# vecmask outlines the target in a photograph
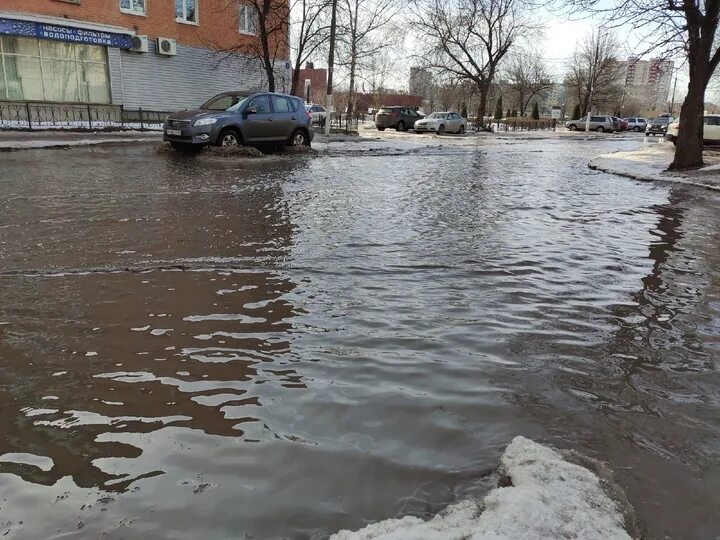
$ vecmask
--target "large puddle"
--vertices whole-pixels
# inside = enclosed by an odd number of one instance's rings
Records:
[[[158,154],[142,146],[13,153],[0,158],[0,534],[15,539],[62,538],[314,538],[400,515],[427,516],[462,498],[485,495],[494,482],[492,472],[503,449],[518,433],[609,462],[651,538],[713,538],[720,530],[720,375],[720,196],[695,187],[639,183],[586,169],[590,157],[632,144],[628,142],[504,141],[410,149],[398,143],[357,143],[294,159],[214,160]]]

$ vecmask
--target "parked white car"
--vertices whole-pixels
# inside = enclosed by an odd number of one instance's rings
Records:
[[[311,116],[311,124],[324,125],[327,114],[325,107],[319,105],[311,104],[306,104],[306,110]]]
[[[415,122],[414,126],[415,132],[434,132],[440,135],[449,132],[463,134],[467,128],[467,120],[456,113],[452,112],[434,112],[425,118]]]
[[[706,144],[720,144],[720,115],[716,114],[705,114],[703,121],[703,142]],[[676,145],[680,124],[679,120],[670,124],[665,135],[665,139]]]

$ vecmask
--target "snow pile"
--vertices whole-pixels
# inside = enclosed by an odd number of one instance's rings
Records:
[[[557,451],[522,437],[515,437],[501,458],[500,471],[502,485],[489,493],[482,502],[466,501],[453,505],[427,522],[415,517],[388,520],[371,525],[357,532],[342,531],[332,536],[332,540],[533,540],[538,539],[631,540],[625,529],[625,519],[618,506],[606,492],[598,476],[586,468],[567,461]]]

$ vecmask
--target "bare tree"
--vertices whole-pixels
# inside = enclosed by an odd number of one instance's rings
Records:
[[[238,32],[237,39],[232,45],[220,45],[213,42],[209,43],[221,60],[235,60],[239,58],[250,64],[259,64],[264,72],[267,82],[268,90],[272,92],[276,91],[276,62],[288,58],[289,10],[288,0],[224,0],[223,15],[228,16],[238,17],[240,22],[240,29],[245,32]],[[217,36],[221,39],[226,36]]]
[[[565,0],[573,9],[605,15],[611,26],[625,25],[632,28],[647,52],[657,51],[666,56],[679,55],[688,62],[689,78],[686,97],[681,108],[680,119],[681,128],[679,132],[675,154],[671,169],[679,169],[699,167],[703,164],[703,118],[705,94],[708,84],[720,61],[720,42],[718,38],[718,27],[720,20],[720,0],[618,0],[610,5],[602,0]]]
[[[536,53],[531,53],[523,51],[512,58],[506,76],[508,87],[508,92],[519,108],[520,116],[524,116],[532,99],[540,96],[546,90],[552,87],[552,82],[546,66],[541,56]]]
[[[296,0],[290,8],[291,15],[293,19],[291,27],[291,44],[294,55],[294,68],[292,77],[291,94],[296,94],[299,90],[300,69],[304,63],[312,58],[328,41],[330,26],[326,16],[332,0]]]
[[[416,27],[426,40],[430,48],[427,58],[428,64],[449,78],[472,83],[479,95],[478,114],[478,123],[483,124],[487,108],[488,96],[499,66],[516,40],[525,32],[531,31],[531,27],[524,15],[524,5],[518,0],[415,0]]]
[[[614,107],[619,102],[622,90],[618,83],[622,74],[622,70],[617,58],[619,47],[616,39],[612,33],[599,31],[593,31],[585,36],[577,45],[569,65],[566,80],[567,90],[573,94],[583,114],[591,114],[591,106],[596,110],[609,107]]]
[[[393,45],[393,40],[384,39],[381,35],[381,30],[385,29],[397,14],[398,0],[339,0],[338,58],[337,65],[347,69],[349,76],[348,107],[348,114],[353,114],[357,77],[360,70],[373,64],[376,60],[377,56]]]

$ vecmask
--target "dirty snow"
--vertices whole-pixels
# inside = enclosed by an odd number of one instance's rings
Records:
[[[557,451],[522,437],[516,437],[501,456],[500,469],[501,476],[511,478],[512,486],[495,488],[482,501],[468,500],[455,504],[428,521],[408,516],[401,519],[392,519],[373,524],[356,532],[342,531],[332,536],[332,540],[492,540],[537,540],[546,539],[623,540],[631,538],[624,528],[624,517],[617,505],[607,494],[599,478],[592,471],[568,461]]]
[[[589,168],[644,181],[665,181],[681,183],[699,186],[715,190],[720,190],[720,175],[712,174],[720,168],[720,164],[713,164],[696,171],[668,172],[668,168],[673,159],[674,148],[671,144],[660,143],[642,147],[631,151],[622,151],[600,155],[590,161]],[[716,157],[709,157],[706,153],[705,160],[716,160]]]

